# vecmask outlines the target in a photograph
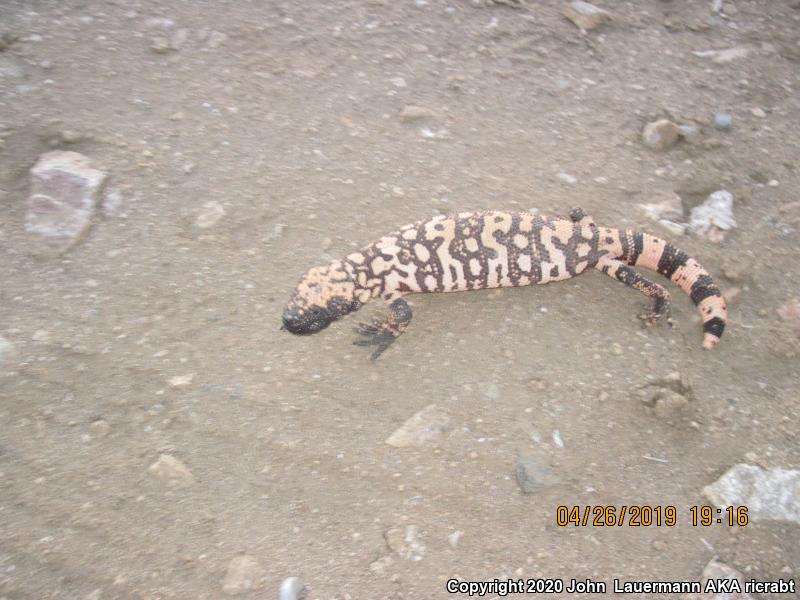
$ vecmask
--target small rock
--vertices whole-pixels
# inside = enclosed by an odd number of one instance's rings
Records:
[[[520,455],[517,459],[516,468],[516,475],[517,481],[523,493],[529,494],[539,492],[547,488],[561,483],[561,479],[548,467],[539,463],[529,456]]]
[[[750,109],[751,114],[759,118],[765,118],[766,116],[766,112],[762,109],[758,107],[755,107]]]
[[[25,230],[37,237],[46,249],[63,252],[79,241],[89,228],[102,188],[106,180],[106,174],[99,170],[92,168],[89,158],[76,152],[62,151],[54,151],[42,155],[31,171],[31,188],[25,220]]]
[[[385,532],[385,537],[388,547],[400,557],[407,560],[418,561],[422,559],[425,551],[425,545],[420,542],[416,525],[408,525],[404,527],[392,528]]]
[[[406,105],[399,113],[399,117],[402,122],[407,123],[435,117],[437,115],[432,111],[425,108],[413,105]]]
[[[684,223],[680,223],[672,221],[665,219],[658,220],[658,224],[667,231],[673,236],[680,236],[685,234],[687,225]]]
[[[157,54],[165,54],[174,50],[170,45],[169,41],[166,37],[162,36],[157,36],[152,39],[149,48],[151,51]]]
[[[237,595],[261,588],[261,581],[265,574],[265,571],[256,558],[249,555],[241,555],[232,559],[228,567],[224,578],[222,582],[222,589],[225,594],[230,595]]]
[[[191,486],[195,482],[195,478],[189,469],[180,461],[171,455],[165,454],[161,454],[158,460],[147,468],[149,472],[166,483],[168,487],[177,488],[182,488]]]
[[[287,577],[282,583],[279,592],[279,600],[299,600],[303,591],[305,586],[299,577]]]
[[[659,119],[661,120],[649,123],[644,128],[642,135],[642,140],[645,146],[655,150],[665,150],[676,144],[680,137],[681,132],[676,124],[666,119]]]
[[[0,367],[9,362],[17,353],[15,348],[13,344],[9,340],[4,337],[0,336]]]
[[[63,130],[59,132],[59,137],[62,142],[66,144],[74,144],[83,141],[85,138],[85,136],[79,132],[74,130]]]
[[[701,132],[700,128],[696,125],[692,124],[682,124],[678,126],[679,133],[687,142],[691,143],[695,143],[699,141],[701,137]]]
[[[210,49],[215,49],[221,46],[228,38],[226,34],[216,31],[212,31],[209,35],[206,43],[206,47]]]
[[[110,217],[116,216],[121,210],[123,199],[121,192],[119,190],[109,187],[103,193],[101,204],[101,209],[105,216]]]
[[[198,228],[209,228],[217,224],[226,213],[224,207],[217,201],[209,201],[204,204],[202,210],[198,215],[195,222]]]
[[[664,219],[672,221],[679,221],[683,220],[683,204],[680,196],[673,192],[662,194],[656,197],[662,201],[645,204],[639,204],[638,206],[651,220],[658,221]]]
[[[779,307],[776,311],[780,318],[796,331],[800,332],[800,300],[796,299]],[[0,358],[2,358],[1,353]]]
[[[386,440],[387,444],[396,447],[421,446],[438,438],[449,428],[450,418],[443,410],[432,403],[411,417]]]
[[[560,172],[556,175],[558,179],[563,182],[570,185],[574,185],[578,181],[576,177],[568,173]]]
[[[726,233],[736,227],[736,223],[733,213],[733,203],[734,199],[732,193],[725,190],[720,190],[713,193],[701,204],[693,208],[690,213],[689,227],[692,232],[703,235],[711,241],[717,243],[723,240]]]
[[[383,556],[370,563],[369,570],[373,573],[378,574],[382,574],[395,560],[390,556]]]
[[[768,469],[745,464],[736,464],[715,482],[702,490],[703,495],[718,507],[725,508],[729,506],[748,506],[748,516],[753,520],[784,520],[800,523],[800,470],[787,470],[778,468]]]
[[[464,532],[460,530],[457,530],[452,533],[448,535],[448,543],[453,550],[457,547],[460,540]]]
[[[89,426],[90,431],[96,436],[94,437],[102,438],[106,437],[110,431],[110,426],[108,422],[102,419],[98,419],[91,422]]]
[[[562,14],[571,21],[583,32],[590,31],[613,19],[610,12],[584,1],[573,1],[563,9]]]
[[[731,129],[732,125],[732,116],[728,113],[714,113],[714,126],[716,129],[726,131]]]
[[[194,373],[176,376],[174,376],[168,380],[168,384],[172,387],[183,387],[188,385],[192,382],[195,375]]]
[[[713,580],[716,582],[726,580],[738,580],[740,590],[744,590],[744,579],[741,573],[734,569],[714,559],[712,559],[705,568],[701,576],[701,588],[705,589],[706,581]],[[681,600],[753,600],[752,596],[743,592],[702,592],[698,594],[689,593],[681,595]],[[723,585],[716,585],[715,589],[724,589]]]
[[[710,58],[714,63],[721,64],[729,63],[735,60],[742,59],[749,55],[750,52],[748,48],[744,47],[735,47],[721,50],[693,51],[692,54],[702,58]]]

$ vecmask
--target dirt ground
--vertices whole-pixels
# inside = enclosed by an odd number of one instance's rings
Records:
[[[799,577],[800,527],[785,521],[692,527],[689,507],[707,503],[700,491],[737,462],[792,469],[800,465],[797,330],[776,311],[798,296],[800,2],[725,0],[719,13],[705,0],[603,1],[614,20],[585,34],[561,15],[560,1],[393,0],[312,2],[90,0],[58,2],[7,0],[0,7],[0,203],[0,336],[0,599],[220,599],[231,560],[252,556],[253,598],[274,598],[284,577],[301,576],[310,600],[446,598],[445,581],[520,578],[696,580],[712,556],[759,580]],[[676,326],[644,328],[637,318],[643,297],[596,272],[542,287],[411,297],[416,316],[407,333],[375,363],[354,342],[353,324],[382,310],[371,306],[310,338],[279,331],[282,309],[300,274],[408,222],[451,211],[487,208],[563,214],[577,204],[606,226],[644,229],[668,238],[704,264],[730,299],[730,325],[716,350],[702,351],[700,322],[689,299],[672,285]],[[40,154],[55,149],[80,151],[110,175],[108,192],[87,237],[63,256],[35,256],[23,226],[30,169]],[[679,193],[686,203],[716,188],[734,192],[737,226],[722,243],[666,232],[637,206]],[[557,505],[675,505],[680,516],[676,527],[557,527]],[[433,402],[450,417],[446,431],[421,447],[396,448],[384,442],[405,420]],[[641,144],[642,126],[660,117],[697,126],[700,135],[659,153]],[[658,411],[646,402],[653,387],[676,371],[687,383],[686,406]],[[520,454],[550,469],[551,481],[536,493],[522,493],[514,471]],[[150,468],[163,454],[181,462],[166,479]],[[733,116],[729,132],[712,126],[718,111]],[[702,52],[743,48],[722,62]],[[414,118],[400,112],[409,105],[422,108]]]

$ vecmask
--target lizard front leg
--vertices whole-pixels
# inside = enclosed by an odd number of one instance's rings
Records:
[[[367,346],[377,346],[370,358],[376,360],[407,328],[412,318],[412,311],[407,302],[401,298],[396,298],[389,306],[389,313],[385,320],[375,319],[372,324],[360,323],[354,330],[365,338],[354,341],[354,345]]]
[[[606,255],[600,258],[595,268],[625,284],[643,293],[653,299],[653,305],[651,309],[640,315],[643,320],[652,324],[665,315],[670,323],[670,296],[668,291],[662,286],[647,279],[620,260]]]

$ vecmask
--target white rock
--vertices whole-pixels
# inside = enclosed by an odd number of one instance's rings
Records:
[[[746,47],[735,47],[721,50],[693,51],[692,54],[702,58],[711,58],[712,62],[720,64],[723,64],[747,57],[751,51]]]
[[[665,150],[675,144],[681,136],[681,131],[677,125],[666,119],[661,119],[656,121],[649,123],[644,127],[642,134],[642,142],[648,147],[655,150]]]
[[[392,528],[385,533],[385,538],[388,546],[392,550],[400,557],[408,560],[417,561],[422,559],[426,549],[424,544],[422,544],[418,537],[418,531],[416,525],[408,525],[404,528]]]
[[[450,417],[445,411],[434,404],[430,404],[411,417],[386,440],[386,444],[397,447],[421,446],[439,438],[448,429],[450,422]]]
[[[668,192],[659,194],[654,198],[661,201],[637,205],[640,210],[649,218],[655,221],[666,219],[672,221],[681,221],[683,218],[683,206],[682,201],[679,195],[673,192]]]
[[[611,20],[611,13],[587,2],[583,1],[573,1],[563,9],[562,14],[576,25],[582,32],[589,31],[596,28],[606,22]]]
[[[282,583],[279,592],[279,600],[299,600],[305,586],[299,577],[287,577]]]
[[[736,223],[733,213],[733,195],[729,191],[720,190],[713,193],[700,205],[693,208],[690,213],[689,227],[692,232],[703,235],[713,242],[718,242],[725,238],[725,232],[729,231],[736,227]]]
[[[564,172],[559,172],[556,176],[559,180],[565,183],[570,185],[574,185],[578,181],[576,177],[568,173]]]
[[[260,588],[265,571],[256,558],[249,555],[240,555],[232,559],[228,567],[222,583],[223,592],[228,595],[237,595],[249,592]]]
[[[90,158],[76,152],[54,151],[42,155],[31,171],[31,192],[27,202],[27,211],[25,217],[25,229],[39,239],[48,250],[64,251],[81,239],[88,229],[106,179],[106,173],[91,167]]]
[[[182,488],[190,486],[195,482],[195,478],[189,469],[180,461],[171,455],[165,454],[161,454],[156,462],[151,465],[148,470],[152,475],[165,482],[168,487],[178,488]]]
[[[174,376],[168,380],[168,384],[172,387],[184,387],[192,383],[195,374],[194,373],[176,376]]]
[[[224,207],[217,201],[209,201],[204,204],[202,209],[198,215],[195,222],[199,228],[210,228],[218,223],[226,213]]]
[[[738,580],[740,590],[744,590],[744,578],[740,572],[725,564],[712,559],[707,565],[703,571],[701,578],[701,589],[705,589],[706,583],[709,580],[721,581],[726,580]],[[681,596],[681,600],[752,600],[752,595],[742,592],[713,592],[709,591],[698,594],[685,594]]]
[[[702,490],[703,495],[718,507],[724,508],[730,506],[748,506],[748,516],[753,520],[784,520],[800,523],[800,470],[789,470],[777,468],[764,470],[760,467],[744,464],[736,464],[715,482]]]
[[[13,344],[9,340],[4,337],[0,336],[0,367],[9,362],[17,353],[15,348]]]
[[[435,113],[428,109],[414,105],[406,105],[399,113],[399,117],[401,121],[406,123],[434,117]]]

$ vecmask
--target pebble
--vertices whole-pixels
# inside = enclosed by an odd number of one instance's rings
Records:
[[[576,177],[570,174],[564,172],[560,172],[556,175],[558,179],[563,182],[570,185],[574,185],[578,181]]]
[[[224,578],[222,582],[222,589],[225,594],[230,595],[237,595],[246,593],[260,588],[262,584],[262,579],[265,575],[265,571],[256,558],[250,555],[245,554],[233,558],[229,564]]]
[[[194,223],[200,228],[210,228],[218,223],[226,213],[224,207],[217,201],[207,201],[203,206]]]
[[[750,109],[751,114],[759,118],[765,118],[766,116],[766,112],[762,109],[758,107],[755,107]]]
[[[406,105],[399,113],[399,117],[402,122],[407,123],[422,120],[427,118],[431,118],[436,116],[434,112],[428,109],[414,105]]]
[[[780,318],[796,330],[800,331],[800,300],[795,299],[778,308],[776,311]]]
[[[399,556],[404,559],[415,561],[422,560],[426,547],[421,542],[418,537],[418,529],[416,525],[407,525],[404,527],[398,527],[387,530],[384,535],[388,547]]]
[[[31,192],[28,198],[25,219],[25,229],[42,243],[42,249],[63,252],[79,241],[89,228],[107,174],[92,167],[90,159],[79,153],[67,151],[54,151],[42,155],[31,170]]]
[[[710,58],[714,63],[721,64],[725,64],[747,57],[750,53],[749,49],[745,47],[734,47],[726,49],[718,50],[696,51],[691,52],[694,55],[703,58]]]
[[[716,589],[724,590],[726,586],[723,582],[726,580],[737,580],[740,588],[742,592],[729,592],[725,591],[713,592],[711,591],[698,594],[685,594],[680,598],[683,600],[754,600],[750,594],[744,592],[744,577],[740,572],[725,564],[720,562],[713,558],[705,567],[701,576],[701,588],[705,589],[706,584],[710,579],[723,585],[716,584]]]
[[[717,243],[722,241],[725,237],[726,233],[736,227],[736,222],[733,212],[733,206],[734,198],[732,193],[726,190],[718,190],[709,195],[705,201],[691,210],[689,221],[689,229],[693,232],[704,236],[711,241]]]
[[[573,1],[562,10],[562,14],[571,21],[583,32],[590,31],[611,20],[613,16],[609,12],[585,1]]]
[[[183,488],[191,486],[195,482],[195,478],[187,466],[174,457],[168,454],[161,454],[156,462],[150,465],[148,469],[149,473],[166,483],[167,486],[173,488]]]
[[[560,478],[548,467],[539,463],[529,456],[520,455],[518,456],[515,470],[517,481],[523,493],[529,494],[536,493],[560,483]]]
[[[180,375],[172,377],[168,380],[168,384],[172,387],[183,387],[188,386],[192,382],[195,375],[194,372],[190,374]]]
[[[302,581],[299,577],[287,577],[282,583],[279,592],[279,600],[299,600],[300,597],[305,587]]]
[[[370,563],[369,568],[372,573],[378,574],[382,574],[395,560],[390,556],[383,556]]]
[[[677,222],[683,220],[683,204],[681,198],[677,193],[671,192],[659,195],[655,198],[662,201],[643,204],[637,206],[652,220],[657,221],[664,219]]]
[[[800,523],[800,470],[792,470],[777,468],[768,469],[741,463],[733,466],[714,483],[703,488],[702,494],[715,505],[721,508],[744,505],[748,507],[748,515],[753,520],[779,520]]]
[[[110,426],[108,422],[102,419],[98,419],[91,422],[89,426],[90,431],[96,436],[94,437],[102,438],[106,437],[110,431]]]
[[[677,125],[667,119],[661,119],[656,121],[646,124],[642,133],[642,141],[644,145],[654,150],[663,151],[675,145],[681,137],[681,131]]]
[[[460,530],[457,530],[448,535],[448,543],[451,548],[455,549],[458,545],[461,538],[464,532]]]
[[[386,440],[386,444],[397,447],[422,446],[439,438],[450,426],[450,416],[435,404],[430,404],[412,416]]]
[[[16,350],[13,344],[9,340],[4,337],[0,336],[0,367],[9,362],[16,354]]]
[[[724,131],[730,130],[732,126],[732,116],[728,113],[715,113],[713,118],[714,126],[716,129]]]

